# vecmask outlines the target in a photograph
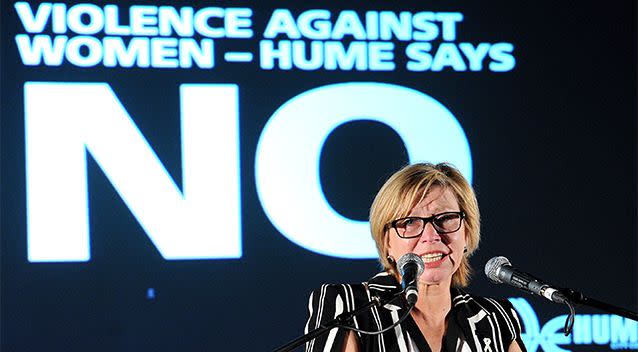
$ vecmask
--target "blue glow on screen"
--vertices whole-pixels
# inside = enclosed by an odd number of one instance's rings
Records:
[[[566,315],[555,316],[541,326],[538,316],[532,307],[525,298],[509,298],[521,318],[524,327],[521,336],[528,351],[535,351],[539,348],[546,352],[565,352],[578,350],[578,345],[584,345],[607,346],[613,350],[638,349],[638,322],[615,315],[603,314],[576,314],[571,335],[565,336],[563,331]]]

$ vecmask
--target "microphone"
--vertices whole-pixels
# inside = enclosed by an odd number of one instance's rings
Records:
[[[520,271],[514,268],[506,257],[498,256],[489,260],[485,266],[485,273],[491,282],[498,284],[505,283],[533,294],[536,294],[556,303],[564,303],[568,300],[560,291],[526,273]]]
[[[413,253],[407,253],[401,256],[397,262],[397,267],[399,268],[402,278],[402,286],[406,295],[406,299],[410,307],[414,306],[418,299],[418,279],[424,270],[424,264],[422,258]]]

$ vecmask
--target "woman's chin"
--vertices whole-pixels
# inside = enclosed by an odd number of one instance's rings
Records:
[[[427,279],[423,279],[418,283],[421,285],[434,286],[438,286],[445,283],[445,282],[446,281],[441,278],[431,278]]]
[[[444,273],[442,272],[438,273],[434,272],[430,272],[423,275],[419,278],[419,284],[421,285],[436,286],[444,284],[450,286],[452,277],[451,273]]]

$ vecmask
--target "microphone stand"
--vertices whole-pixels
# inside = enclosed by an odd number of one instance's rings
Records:
[[[394,300],[399,297],[404,293],[402,291],[395,294],[388,299],[381,299],[372,295],[372,300],[359,308],[355,310],[347,312],[343,312],[334,319],[323,324],[319,328],[315,329],[285,345],[278,348],[273,352],[286,352],[291,351],[295,348],[309,341],[326,333],[336,327],[342,327],[351,323],[354,316],[355,316],[367,310],[373,306],[382,306]]]
[[[572,289],[566,288],[560,290],[563,295],[568,298],[571,302],[596,308],[606,312],[627,318],[638,322],[638,314],[629,310],[615,306],[587,297],[580,292],[574,290]]]

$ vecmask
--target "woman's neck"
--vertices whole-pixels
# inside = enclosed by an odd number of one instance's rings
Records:
[[[419,298],[415,306],[416,313],[422,314],[427,320],[443,321],[451,309],[451,303],[450,282],[441,283],[436,285],[423,283],[419,283]]]

